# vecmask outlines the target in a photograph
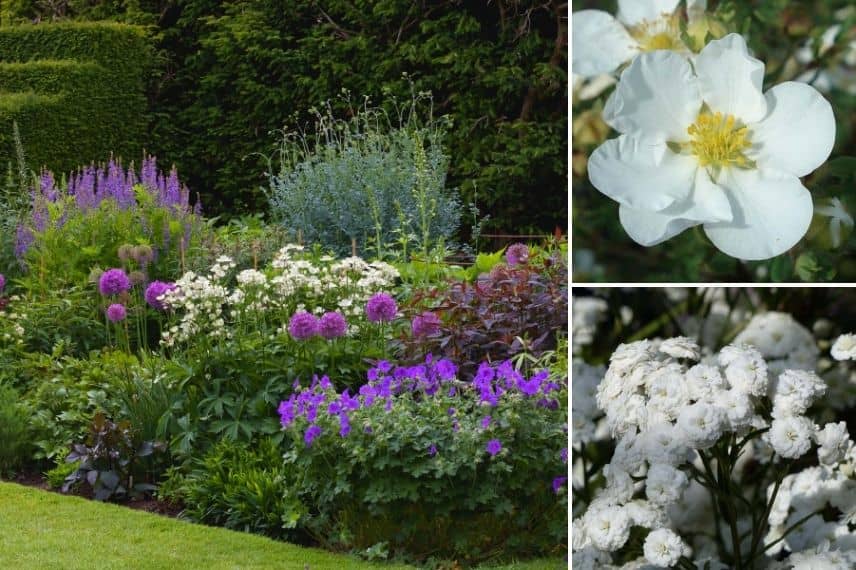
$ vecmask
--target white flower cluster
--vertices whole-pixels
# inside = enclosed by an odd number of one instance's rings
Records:
[[[12,311],[0,311],[0,333],[2,333],[2,340],[6,343],[22,343],[25,330],[21,323],[26,321],[27,316],[23,313],[19,313]],[[20,297],[14,295],[9,300],[13,303],[20,301]]]
[[[811,370],[784,370],[771,382],[768,365],[757,348],[741,344],[727,346],[709,362],[695,364],[701,350],[692,340],[682,337],[659,342],[641,341],[619,346],[610,359],[610,365],[595,392],[595,401],[604,414],[607,428],[618,441],[611,462],[602,469],[606,484],[581,516],[573,521],[574,566],[609,568],[609,557],[603,555],[624,547],[634,526],[651,529],[644,546],[644,563],[657,567],[671,567],[693,550],[675,531],[677,522],[690,522],[695,512],[710,510],[675,508],[687,502],[684,493],[693,494],[692,503],[701,504],[708,492],[695,482],[691,486],[686,470],[701,466],[699,452],[711,448],[724,436],[748,436],[753,430],[770,428],[761,439],[755,438],[743,451],[765,463],[776,457],[793,460],[806,454],[816,442],[820,467],[787,477],[770,517],[772,540],[794,521],[827,503],[843,512],[842,521],[854,514],[856,481],[847,480],[852,473],[853,444],[843,422],[820,428],[804,415],[815,400],[826,391],[825,383]],[[784,546],[792,553],[817,545],[822,536],[840,550],[856,548],[856,539],[845,521],[830,525],[818,516],[815,525],[807,527],[805,539],[796,532]],[[756,326],[753,338],[771,355],[784,357],[784,347],[801,346],[806,338],[791,326],[791,339],[758,332],[766,329]],[[591,419],[596,417],[584,401],[598,370],[574,364],[574,385],[581,372],[583,388],[573,394],[584,403],[572,402],[574,416],[578,407]],[[793,490],[812,481],[819,487],[799,492]],[[583,438],[573,435],[575,445],[594,431],[583,427]],[[708,541],[699,554],[717,554]],[[773,404],[770,414],[763,408],[768,398]],[[720,564],[712,559],[712,568]]]
[[[787,369],[816,370],[819,351],[812,333],[789,314],[780,312],[766,312],[754,315],[745,328],[735,339],[735,343],[750,345],[757,349],[766,360],[769,372],[776,375]]]
[[[856,360],[856,334],[845,334],[838,337],[831,347],[831,355],[834,359],[839,361],[850,360]]]
[[[596,397],[597,389],[606,370],[604,366],[592,366],[579,359],[575,359],[572,364],[572,374],[571,419],[573,426],[572,432],[573,444],[577,445],[584,442],[603,440],[608,438],[609,434],[605,427],[605,422],[599,419],[603,416],[597,406]]]
[[[573,353],[577,354],[583,346],[587,346],[593,342],[598,324],[604,320],[608,307],[605,300],[595,297],[582,297],[574,296],[572,299],[572,307]]]
[[[277,334],[285,333],[289,319],[294,312],[305,310],[319,315],[327,311],[338,311],[347,317],[358,317],[362,315],[365,304],[374,293],[391,287],[399,276],[395,268],[383,262],[368,263],[356,256],[336,261],[333,257],[324,256],[316,261],[305,256],[303,246],[287,245],[278,252],[267,270],[243,269],[234,276],[235,287],[226,286],[237,264],[227,256],[219,257],[206,276],[188,272],[176,282],[176,288],[164,296],[165,303],[180,316],[179,322],[164,331],[162,339],[165,347],[186,342],[201,334],[214,338],[231,338],[234,334],[229,325],[240,323],[244,319],[265,319],[278,323]],[[348,331],[353,333],[356,329],[352,324]]]

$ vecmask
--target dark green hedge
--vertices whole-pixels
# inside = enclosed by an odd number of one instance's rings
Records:
[[[479,204],[491,214],[494,228],[514,231],[567,225],[567,3],[557,0],[434,0],[427,2],[404,0],[158,0],[113,1],[71,0],[60,15],[31,0],[16,0],[7,6],[4,22],[35,18],[110,19],[158,27],[154,34],[162,63],[150,83],[152,134],[146,146],[164,161],[175,162],[192,189],[201,193],[208,212],[232,215],[264,208],[265,161],[257,154],[273,152],[276,132],[297,113],[299,122],[310,119],[307,110],[348,90],[357,98],[367,94],[379,103],[387,93],[409,100],[411,85],[401,74],[407,73],[416,89],[430,91],[435,95],[435,113],[451,115],[455,125],[446,142],[451,155],[450,183],[461,188],[466,201],[478,190]],[[344,104],[336,108],[345,115]]]
[[[146,144],[147,118],[146,71],[151,68],[152,51],[144,30],[138,27],[112,23],[62,23],[56,24],[24,25],[0,28],[0,165],[13,160],[12,121],[17,121],[31,168],[46,166],[57,172],[69,171],[82,164],[105,158],[111,153],[135,159]],[[40,99],[38,95],[51,95]],[[20,94],[36,94],[25,97]]]

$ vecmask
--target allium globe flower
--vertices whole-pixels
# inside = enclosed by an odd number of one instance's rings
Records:
[[[425,337],[437,334],[440,330],[441,321],[437,315],[431,312],[425,312],[420,315],[415,316],[412,320],[412,333],[414,337]]]
[[[813,215],[812,196],[799,180],[823,164],[833,148],[836,127],[831,105],[816,89],[804,83],[784,82],[763,93],[764,64],[750,55],[744,39],[736,33],[710,42],[691,63],[686,57],[665,50],[642,54],[622,73],[618,86],[603,111],[604,120],[621,134],[593,151],[588,164],[591,182],[600,192],[620,203],[619,220],[631,239],[645,246],[654,246],[694,226],[702,225],[710,241],[725,254],[748,261],[772,258],[791,248],[806,234]]]
[[[289,323],[288,329],[291,336],[297,340],[306,340],[318,335],[320,326],[318,318],[308,312],[302,311],[293,315]]]
[[[103,272],[99,279],[99,290],[102,295],[106,296],[117,295],[131,289],[131,282],[124,270],[117,268],[113,268]]]
[[[122,321],[127,317],[127,313],[126,308],[123,304],[118,303],[114,303],[109,306],[106,311],[106,316],[111,322],[116,323]]]
[[[338,312],[327,312],[319,319],[319,332],[321,336],[327,339],[332,339],[344,336],[347,331],[347,322],[344,316]]]
[[[508,246],[505,255],[507,264],[510,266],[524,264],[528,261],[529,255],[529,249],[525,244],[519,243]]]
[[[368,320],[375,323],[380,322],[389,322],[393,320],[397,312],[397,305],[393,297],[386,293],[381,292],[373,295],[369,300],[366,306],[366,312]]]
[[[173,290],[177,287],[174,283],[170,283],[159,281],[154,281],[145,289],[144,298],[147,304],[158,311],[163,311],[167,308],[163,300],[159,299],[162,296],[168,292]]]

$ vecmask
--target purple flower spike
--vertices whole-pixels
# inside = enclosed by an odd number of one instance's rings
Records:
[[[391,295],[381,292],[372,296],[369,300],[366,307],[366,312],[368,320],[375,323],[382,322],[389,322],[394,319],[398,309],[395,301]]]
[[[291,336],[297,340],[307,340],[319,334],[319,320],[313,315],[305,311],[301,311],[293,315],[290,320],[288,329]]]
[[[99,280],[99,290],[101,294],[105,296],[116,295],[129,290],[131,287],[131,281],[125,272],[122,269],[114,268],[106,271],[102,274]]]

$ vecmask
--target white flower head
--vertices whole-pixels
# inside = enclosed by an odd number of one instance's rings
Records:
[[[843,460],[848,450],[850,443],[849,434],[845,421],[835,423],[827,423],[822,430],[817,431],[815,438],[818,445],[818,457],[821,464],[828,465],[833,465]]]
[[[658,350],[667,355],[676,358],[684,358],[694,360],[698,360],[700,352],[699,346],[694,340],[687,337],[677,337],[664,340],[659,346]]]
[[[727,415],[722,408],[703,402],[697,402],[681,409],[677,419],[677,425],[686,441],[691,447],[698,449],[706,449],[713,446],[722,434],[727,426]]]
[[[683,492],[687,487],[689,482],[687,477],[684,472],[666,464],[654,464],[650,468],[647,474],[646,483],[646,497],[653,503],[657,505],[666,506],[679,500]]]
[[[803,416],[789,416],[774,419],[770,427],[770,431],[764,434],[764,437],[778,455],[785,458],[795,459],[800,457],[810,450],[812,436],[814,432],[814,426],[810,420]]]
[[[583,10],[572,14],[572,73],[585,78],[612,73],[639,54],[654,50],[671,50],[688,55],[692,52],[682,39],[680,0],[619,0],[617,17],[601,10]],[[696,19],[704,15],[705,2],[689,0],[687,4],[690,18]]]
[[[629,537],[631,525],[631,519],[621,506],[607,506],[596,510],[589,509],[585,516],[586,522],[586,534],[596,548],[609,552],[617,551],[625,544]]]
[[[839,336],[834,343],[831,349],[831,355],[834,359],[839,361],[856,359],[856,334],[849,333]]]
[[[743,37],[733,34],[707,44],[693,62],[668,50],[642,54],[623,72],[615,92],[604,110],[604,120],[621,135],[602,144],[590,157],[588,169],[592,183],[601,192],[620,203],[619,218],[630,237],[644,246],[654,246],[700,223],[715,246],[730,256],[747,260],[767,259],[783,253],[797,243],[808,230],[813,211],[811,195],[798,179],[817,169],[828,157],[835,141],[835,119],[830,105],[816,89],[803,83],[785,82],[763,93],[764,64],[750,55]]]
[[[666,528],[662,528],[653,531],[647,536],[643,547],[644,556],[649,563],[662,568],[670,568],[676,564],[681,557],[690,554],[690,549],[678,535],[672,530]]]

